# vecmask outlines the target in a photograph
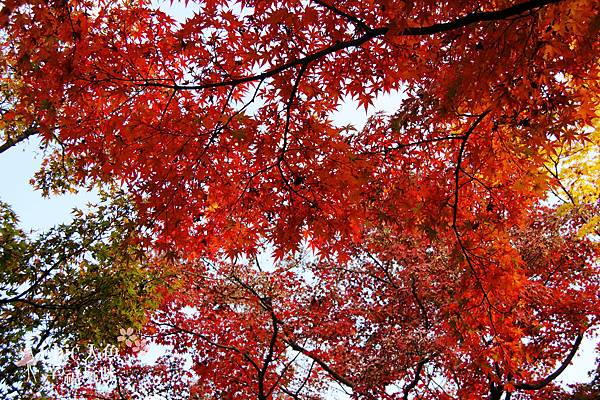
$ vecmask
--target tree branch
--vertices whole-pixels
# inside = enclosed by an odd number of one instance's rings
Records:
[[[341,383],[351,388],[356,385],[350,380],[344,377],[340,374],[334,370],[326,363],[323,360],[295,342],[289,339],[285,339],[285,342],[289,345],[295,350],[300,352],[314,361],[324,370],[336,380]]]
[[[565,370],[572,360],[577,352],[585,334],[580,333],[577,337],[569,353],[563,362],[558,369],[549,375],[545,378],[537,382],[531,383],[519,383],[514,385],[516,389],[525,390],[538,390],[548,385],[555,379]]]
[[[19,135],[15,137],[9,138],[0,146],[0,154],[6,151],[21,142],[39,133],[36,129],[32,128],[28,128]]]
[[[313,2],[323,7],[337,15],[342,17],[356,25],[359,28],[366,32],[373,30],[366,23],[355,16],[349,14],[336,7],[321,0],[313,0]]]
[[[403,400],[407,400],[411,390],[413,390],[417,385],[420,379],[421,371],[422,373],[423,368],[427,361],[426,359],[422,359],[424,360],[419,361],[417,365],[415,370],[415,374],[413,379],[403,390]]]
[[[276,75],[288,69],[318,60],[328,55],[347,49],[359,47],[372,39],[383,36],[389,33],[395,36],[416,36],[433,35],[461,28],[481,22],[501,20],[520,15],[526,12],[541,8],[550,4],[557,3],[565,0],[531,0],[508,7],[500,10],[471,13],[450,22],[439,23],[421,27],[407,27],[397,31],[389,26],[371,29],[361,36],[355,39],[337,43],[301,58],[294,59],[259,74],[230,79],[218,82],[210,82],[197,85],[188,85],[170,84],[147,80],[143,80],[139,85],[146,87],[163,87],[178,90],[200,90],[204,89],[238,85],[258,80],[262,80]]]

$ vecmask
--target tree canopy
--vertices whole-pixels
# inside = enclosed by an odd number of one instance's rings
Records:
[[[108,221],[101,215],[93,222],[115,234],[97,244],[76,242],[86,250],[99,253],[93,282],[107,282],[93,293],[106,298],[104,314],[140,325],[140,334],[192,363],[185,371],[168,356],[151,366],[138,362],[128,347],[116,365],[117,383],[99,398],[124,399],[160,395],[165,398],[296,399],[324,398],[335,383],[356,399],[552,399],[565,394],[555,381],[572,360],[586,334],[596,331],[600,315],[598,247],[600,198],[598,190],[598,114],[600,99],[600,3],[594,0],[491,0],[487,1],[373,0],[290,0],[184,1],[191,11],[179,22],[149,1],[6,0],[0,14],[2,152],[35,134],[55,148],[35,183],[47,193],[79,187],[109,187],[114,206],[128,211]],[[3,205],[5,236],[0,237],[9,261],[0,272],[33,284],[45,267],[27,262],[28,247]],[[380,94],[398,93],[396,113],[374,113],[363,127],[337,123],[332,116],[343,102],[353,98],[366,111]],[[105,323],[92,312],[88,327],[74,328],[79,341],[114,339],[85,331],[101,332]],[[72,269],[72,284],[56,295],[65,296],[86,280],[90,264],[82,261]],[[57,392],[100,397],[94,385],[72,389],[57,381]],[[127,306],[113,299],[118,288],[128,288],[133,300]],[[148,279],[155,283],[145,292],[136,289]],[[64,313],[52,313],[47,318],[58,321]],[[55,255],[38,264],[53,264]]]

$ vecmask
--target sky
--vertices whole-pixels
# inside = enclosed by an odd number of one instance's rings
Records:
[[[41,165],[43,155],[37,139],[30,139],[0,154],[0,200],[8,203],[19,216],[21,227],[27,231],[38,232],[44,231],[57,224],[67,222],[73,218],[71,213],[74,208],[85,209],[87,203],[97,201],[96,193],[84,192],[43,198],[40,192],[33,189],[29,182]],[[341,125],[353,124],[357,127],[363,125],[368,116],[377,111],[392,113],[397,109],[402,99],[401,95],[396,93],[378,97],[367,114],[363,108],[359,109],[357,103],[349,99],[342,103],[338,111],[333,117],[336,122]],[[564,371],[560,378],[560,382],[565,383],[587,382],[589,379],[587,375],[595,366],[595,345],[599,339],[588,337],[584,341],[572,365]],[[178,19],[184,18],[186,11],[181,3],[176,2],[168,11]]]
[[[87,203],[96,201],[97,197],[94,193],[84,192],[73,194],[43,198],[40,192],[34,190],[29,181],[40,168],[43,157],[39,139],[33,138],[10,149],[0,155],[0,199],[10,205],[19,217],[21,225],[26,231],[35,231],[40,232],[60,223],[67,222],[71,219],[71,212],[73,208],[84,209]]]

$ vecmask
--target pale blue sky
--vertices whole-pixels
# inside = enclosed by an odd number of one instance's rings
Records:
[[[34,191],[29,181],[40,168],[42,160],[42,152],[39,148],[39,139],[30,139],[0,154],[0,199],[10,205],[20,218],[21,227],[27,230],[45,230],[59,223],[69,221],[71,217],[71,210],[76,207],[84,208],[87,202],[96,201],[97,197],[93,193],[83,192],[58,196],[54,196],[44,199],[39,191]]]

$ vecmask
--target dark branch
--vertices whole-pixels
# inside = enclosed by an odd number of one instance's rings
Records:
[[[454,231],[458,245],[474,277],[476,282],[482,293],[485,301],[489,305],[488,316],[492,329],[496,331],[491,313],[491,309],[495,308],[491,302],[488,295],[474,266],[468,251],[465,246],[458,228],[457,219],[459,202],[460,180],[460,173],[462,169],[461,165],[463,160],[467,141],[471,135],[486,116],[489,114],[490,110],[488,109],[478,116],[478,117],[463,136],[463,140],[459,150],[455,169],[454,196],[454,202],[452,206],[453,211],[452,220],[452,230]]]
[[[269,345],[268,351],[263,361],[263,365],[260,371],[258,371],[258,378],[259,398],[266,400],[275,387],[275,385],[270,389],[268,394],[265,394],[265,388],[264,386],[266,374],[268,370],[270,364],[273,360],[277,338],[279,330],[279,322],[274,312],[272,307],[269,307],[271,318],[272,328],[273,332],[270,340]]]
[[[572,360],[577,352],[585,334],[580,333],[577,337],[569,353],[559,368],[551,374],[545,378],[537,382],[533,383],[519,383],[514,385],[516,389],[525,390],[538,390],[548,385],[555,379],[565,370]]]
[[[23,132],[21,134],[14,137],[9,137],[0,147],[0,154],[6,151],[21,142],[38,133],[37,129],[32,128],[28,128]]]
[[[335,14],[342,17],[356,25],[359,28],[366,32],[373,30],[366,23],[355,16],[349,14],[336,7],[321,0],[313,0],[313,2],[331,11]]]
[[[472,13],[450,22],[434,24],[426,27],[408,27],[398,33],[401,36],[412,36],[431,35],[457,29],[481,22],[503,20],[512,17],[517,16],[530,11],[541,8],[550,4],[557,3],[564,0],[534,0],[516,4],[501,10],[478,12]]]
[[[413,390],[417,385],[420,379],[420,376],[425,364],[426,364],[426,359],[422,359],[417,365],[415,371],[415,375],[412,381],[404,388],[403,393],[403,400],[407,400],[411,390]]]
[[[176,325],[168,323],[163,323],[151,321],[153,324],[160,326],[166,326],[172,328],[178,332],[187,334],[199,338],[213,346],[222,350],[232,351],[243,356],[254,368],[256,371],[260,371],[260,368],[256,362],[251,358],[249,354],[234,346],[230,345],[225,345],[217,343],[212,340],[207,336],[197,332],[191,331]]]
[[[317,356],[313,354],[308,350],[301,346],[297,343],[288,339],[284,341],[289,345],[295,350],[300,352],[314,361],[324,370],[337,381],[351,388],[354,386],[354,383],[340,374],[330,367],[327,363]]]
[[[457,220],[459,197],[460,179],[461,165],[466,147],[467,140],[473,132],[489,112],[489,110],[487,110],[479,116],[470,127],[466,133],[462,137],[462,141],[457,158],[457,162],[455,170],[455,181],[454,200],[453,209],[452,226],[456,233],[459,238],[460,236],[457,229]]]
[[[295,194],[304,200],[313,207],[316,207],[316,203],[294,189],[290,184],[283,171],[282,164],[285,160],[285,154],[287,150],[289,131],[291,120],[291,112],[294,101],[297,95],[298,88],[301,80],[308,67],[308,63],[306,63],[301,65],[299,72],[294,84],[289,98],[286,105],[286,118],[283,136],[283,143],[277,161],[277,167],[281,177],[285,185],[290,191],[290,192]]]
[[[196,85],[186,85],[170,84],[144,80],[139,86],[152,87],[162,87],[180,90],[199,90],[218,87],[233,86],[254,81],[267,79],[291,68],[318,60],[328,55],[347,49],[359,47],[372,39],[383,36],[389,33],[395,36],[416,36],[433,35],[461,28],[481,22],[502,20],[528,12],[564,0],[531,0],[508,7],[500,10],[471,13],[450,22],[439,23],[422,27],[408,27],[395,31],[390,26],[371,29],[361,36],[352,40],[337,43],[301,58],[295,59],[270,69],[260,74],[230,79],[218,82],[212,82]]]

